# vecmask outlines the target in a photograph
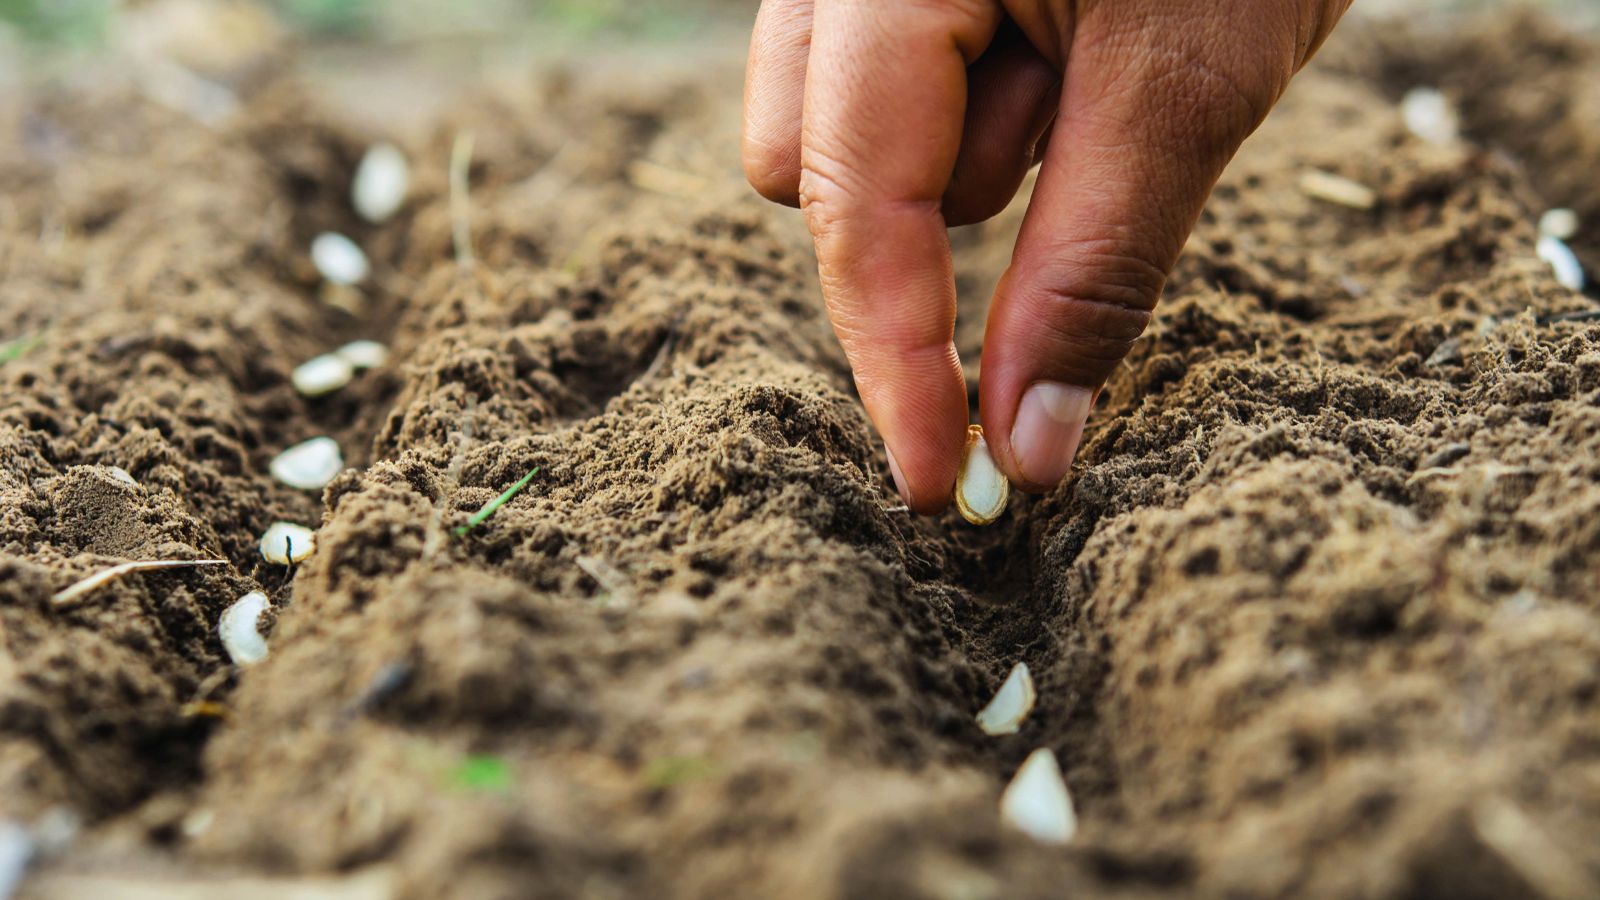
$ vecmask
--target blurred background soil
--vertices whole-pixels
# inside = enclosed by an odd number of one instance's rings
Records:
[[[1534,252],[1538,215],[1555,205],[1578,211],[1577,256],[1600,275],[1600,45],[1592,10],[1373,6],[1349,21],[1227,173],[1180,262],[1155,323],[1104,393],[1074,475],[1049,497],[1022,498],[990,529],[904,513],[825,321],[799,217],[750,197],[737,163],[738,92],[751,4],[219,2],[164,0],[125,8],[0,0],[10,26],[0,71],[0,706],[0,825],[34,834],[26,896],[611,897],[1589,897],[1600,895],[1600,375],[1600,298],[1561,288]],[[998,820],[996,797],[1023,758],[1040,745],[1058,753],[1083,825],[1070,847],[1039,846]],[[958,339],[975,394],[984,307],[1021,219],[1021,201],[991,222],[954,233],[962,302]],[[354,167],[375,139],[399,143],[414,168],[408,203],[385,225],[363,223],[347,200]],[[390,361],[328,398],[302,398],[288,381],[295,365],[352,339],[386,342]],[[324,433],[338,439],[349,468],[320,495],[276,483],[266,464],[286,446]],[[237,671],[216,637],[220,612],[250,589],[272,598],[268,660]],[[1017,736],[988,738],[972,720],[1015,661],[1033,668],[1040,702]],[[1414,86],[1438,87],[1461,111],[1462,139],[1433,145],[1404,128],[1397,102]],[[360,290],[322,286],[307,247],[328,229],[355,237],[374,265]],[[116,561],[205,557],[229,566],[128,576],[67,607],[50,595]],[[256,542],[280,518],[319,527],[317,554],[294,571],[263,561]],[[1300,179],[1317,168],[1373,189],[1369,210],[1308,197]],[[536,466],[530,486],[465,539],[449,531]],[[471,136],[470,195],[452,197],[447,167]]]

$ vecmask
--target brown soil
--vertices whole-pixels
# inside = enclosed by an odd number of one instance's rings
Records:
[[[1552,318],[1595,305],[1555,284],[1531,249],[1544,206],[1575,205],[1588,225],[1576,248],[1600,271],[1600,43],[1533,20],[1496,18],[1441,36],[1351,25],[1246,148],[1207,210],[1149,335],[1107,388],[1075,476],[1050,497],[1023,499],[989,530],[903,513],[823,316],[796,216],[746,197],[732,159],[738,73],[731,61],[630,67],[599,57],[462,105],[407,146],[419,170],[407,210],[381,229],[360,225],[343,202],[350,172],[370,138],[314,91],[274,77],[251,91],[243,117],[215,131],[116,90],[36,93],[8,109],[0,155],[0,322],[40,342],[0,371],[0,815],[29,821],[65,805],[87,825],[71,849],[43,862],[30,885],[39,896],[230,877],[359,876],[338,888],[350,896],[513,897],[1590,896],[1600,878],[1600,325]],[[1022,758],[1038,745],[1059,753],[1083,826],[1066,850],[1037,845],[998,822],[996,795]],[[1009,255],[1018,209],[955,236],[964,295],[962,347],[975,375],[983,297]],[[330,399],[306,401],[287,382],[292,365],[358,336],[389,341],[394,360]],[[356,299],[319,292],[304,248],[329,227],[355,235],[375,258],[376,283]],[[1442,149],[1406,136],[1393,101],[1412,84],[1436,84],[1461,100],[1470,141]],[[318,497],[273,483],[266,464],[283,447],[319,433],[338,437],[351,468]],[[236,673],[215,636],[220,611],[253,588],[277,605],[267,662]],[[1041,701],[1019,736],[986,738],[972,717],[1015,660],[1033,667]],[[476,266],[455,263],[445,161],[460,129],[476,135],[471,222]],[[117,560],[215,557],[232,566],[130,576],[65,609],[50,594]],[[261,562],[256,539],[278,518],[321,523],[318,554],[294,573]],[[1332,207],[1297,190],[1305,167],[1329,168],[1379,190],[1373,211]],[[535,466],[532,485],[465,540],[448,531]]]

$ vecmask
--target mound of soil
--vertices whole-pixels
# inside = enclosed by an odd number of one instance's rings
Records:
[[[1600,271],[1600,44],[1536,19],[1498,17],[1436,35],[1352,23],[1246,147],[1205,212],[1150,332],[1106,389],[1073,477],[1050,496],[1020,499],[995,527],[909,517],[899,502],[823,315],[800,222],[749,197],[736,172],[737,61],[727,54],[633,67],[599,56],[466,102],[405,143],[416,170],[411,201],[388,225],[366,226],[347,208],[348,179],[373,134],[291,77],[267,77],[217,129],[105,87],[34,93],[8,107],[0,153],[0,315],[11,344],[0,377],[0,816],[34,823],[65,807],[85,822],[72,847],[40,862],[26,889],[44,897],[139,886],[166,896],[316,887],[335,896],[500,897],[1592,896],[1600,887],[1600,343],[1594,300],[1559,287],[1532,251],[1543,208],[1573,205],[1588,226],[1574,247]],[[1069,848],[1042,847],[998,821],[996,796],[1023,758],[1040,745],[1059,754],[1083,827]],[[954,235],[963,300],[959,342],[976,386],[983,304],[1009,253],[1022,208]],[[392,360],[333,396],[308,401],[289,385],[294,365],[357,337],[386,341]],[[220,612],[249,589],[271,597],[270,658],[246,671],[231,667],[215,632]],[[266,465],[284,447],[323,433],[339,440],[350,468],[319,496],[273,482]],[[1437,147],[1406,133],[1394,100],[1415,84],[1437,85],[1462,105],[1466,140]],[[1018,736],[987,738],[972,717],[1017,660],[1033,668],[1040,702]],[[366,246],[376,274],[359,292],[322,289],[305,248],[330,228]],[[120,560],[210,558],[229,566],[130,575],[64,607],[51,594]],[[319,526],[317,554],[293,572],[262,561],[256,541],[278,519]],[[1299,190],[1311,167],[1367,183],[1380,198],[1370,211],[1333,206]],[[447,161],[464,132],[474,136],[469,216],[452,210]],[[452,529],[535,467],[529,487],[464,538]],[[470,259],[453,242],[470,225]]]

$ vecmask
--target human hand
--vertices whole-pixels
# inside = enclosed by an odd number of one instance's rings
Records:
[[[956,300],[947,226],[984,220],[1006,207],[1035,161],[1044,163],[1012,259],[990,307],[982,365],[980,412],[990,450],[1004,473],[1024,490],[1046,490],[1065,478],[1095,394],[1147,325],[1165,280],[1221,171],[1330,31],[1351,0],[763,0],[747,69],[743,150],[747,177],[765,197],[802,208],[814,237],[827,307],[867,410],[885,441],[898,490],[912,509],[932,514],[946,507],[961,457],[968,418],[965,387],[953,341]]]

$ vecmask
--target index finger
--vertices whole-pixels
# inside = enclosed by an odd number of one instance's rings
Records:
[[[803,115],[801,203],[816,244],[823,289],[832,322],[849,359],[864,405],[885,441],[901,495],[916,512],[935,513],[947,505],[964,445],[968,414],[965,388],[953,340],[956,299],[950,249],[940,206],[960,149],[966,98],[966,67],[988,44],[999,24],[998,4],[961,0],[933,3],[816,0]]]

